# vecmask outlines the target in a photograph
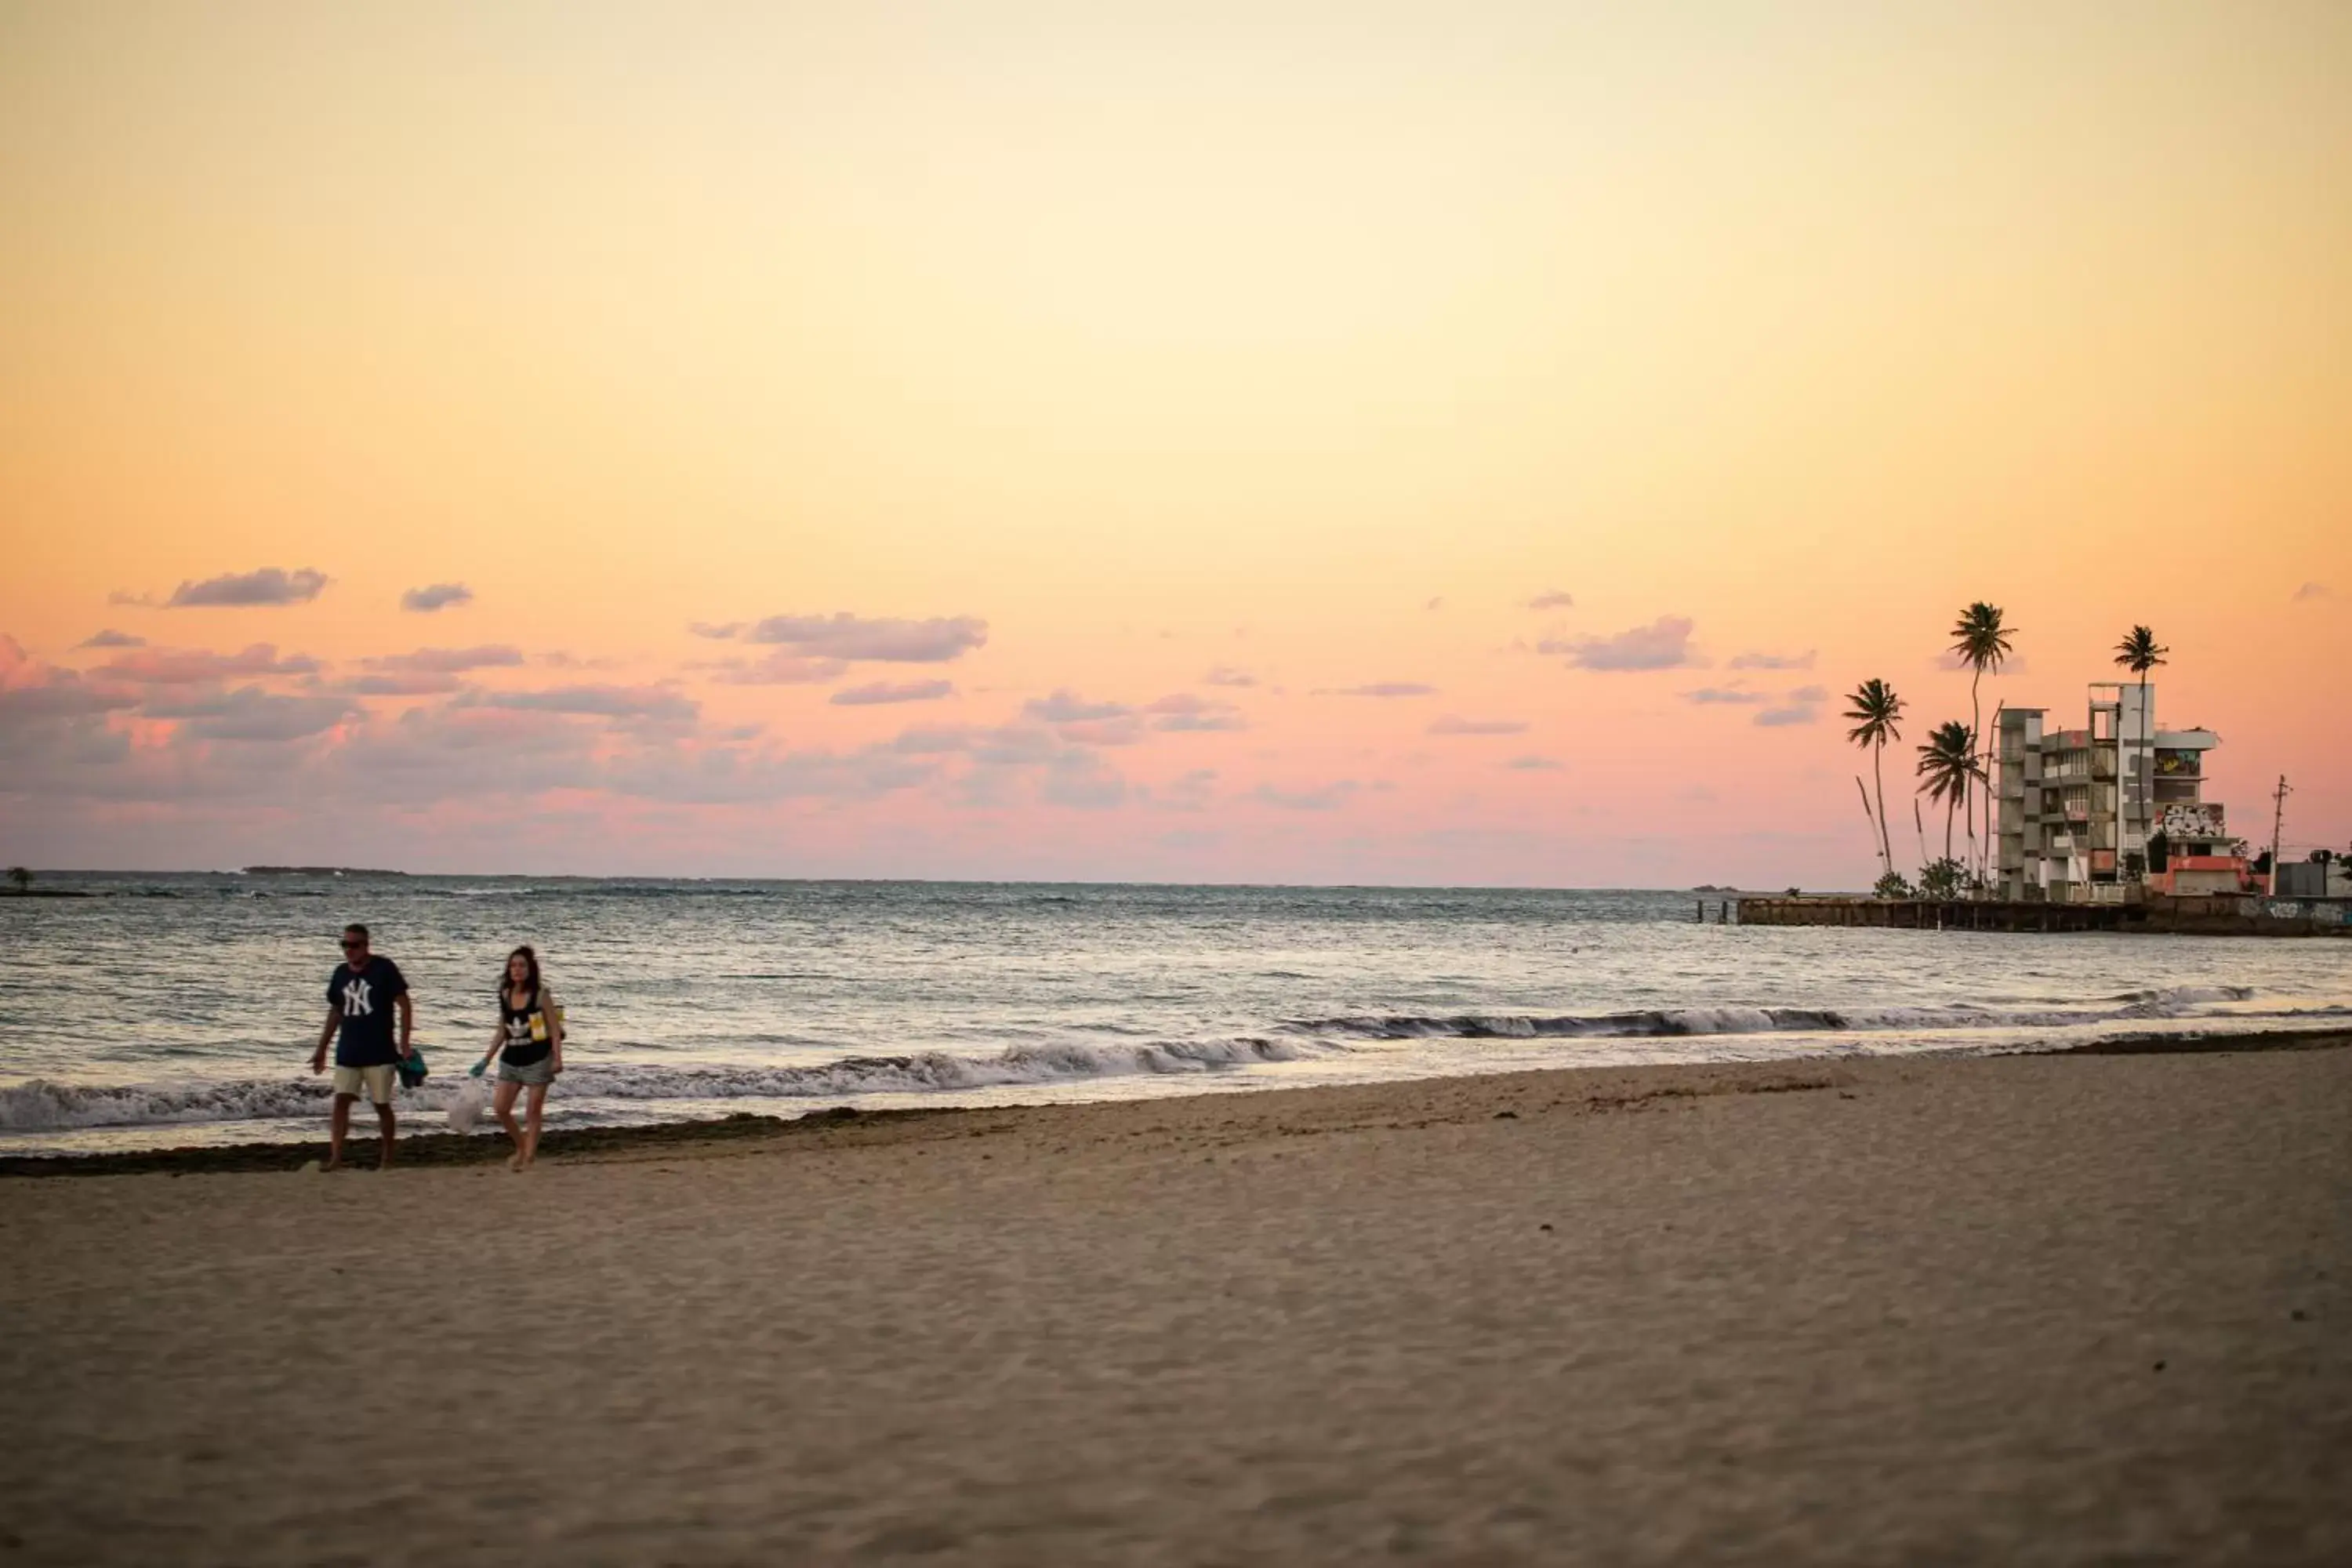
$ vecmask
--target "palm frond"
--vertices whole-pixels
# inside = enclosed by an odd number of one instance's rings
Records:
[[[2166,663],[2169,647],[2157,643],[2150,628],[2145,626],[2135,626],[2116,645],[2114,662],[2127,668],[2133,673],[2144,676],[2149,670]]]
[[[1967,606],[1952,627],[1950,651],[1960,658],[1964,663],[1981,671],[1987,668],[1997,670],[2013,650],[2011,637],[2015,628],[2005,626],[2000,607],[1979,600]]]

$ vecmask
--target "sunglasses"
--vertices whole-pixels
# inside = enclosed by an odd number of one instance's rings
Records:
[[[346,951],[363,949],[369,945],[364,940],[344,939],[340,942],[340,946]]]

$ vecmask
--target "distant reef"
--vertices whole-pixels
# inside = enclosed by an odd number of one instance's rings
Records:
[[[389,879],[408,877],[409,873],[395,870],[326,866],[279,866],[261,865],[244,868],[241,874],[257,877],[328,877]]]

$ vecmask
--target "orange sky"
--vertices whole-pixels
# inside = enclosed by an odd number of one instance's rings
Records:
[[[1967,712],[1967,680],[1936,663],[1959,605],[1989,597],[2022,630],[1995,698],[2073,711],[2135,620],[2172,646],[2158,714],[2220,731],[2211,791],[2266,837],[2271,781],[2293,776],[2288,841],[2344,846],[2352,830],[2344,652],[2352,559],[2352,9],[2338,5],[1683,5],[1652,17],[1529,5],[66,5],[0,2],[0,859],[82,868],[323,860],[423,869],[1625,884],[1856,885],[1872,870],[1835,694],[1882,675],[1910,699],[1916,731]],[[421,612],[403,594],[444,583],[471,598]]]

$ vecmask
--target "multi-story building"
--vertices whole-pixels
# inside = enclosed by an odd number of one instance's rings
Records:
[[[2006,708],[1999,714],[1996,788],[2000,807],[1994,895],[2006,900],[2120,903],[2141,885],[2167,893],[2238,891],[2248,875],[2241,845],[2227,837],[2222,806],[2202,800],[2203,757],[2221,742],[2203,728],[2165,731],[2154,726],[2154,685],[2109,682],[2092,685],[2085,727],[2049,730],[2045,710]]]

